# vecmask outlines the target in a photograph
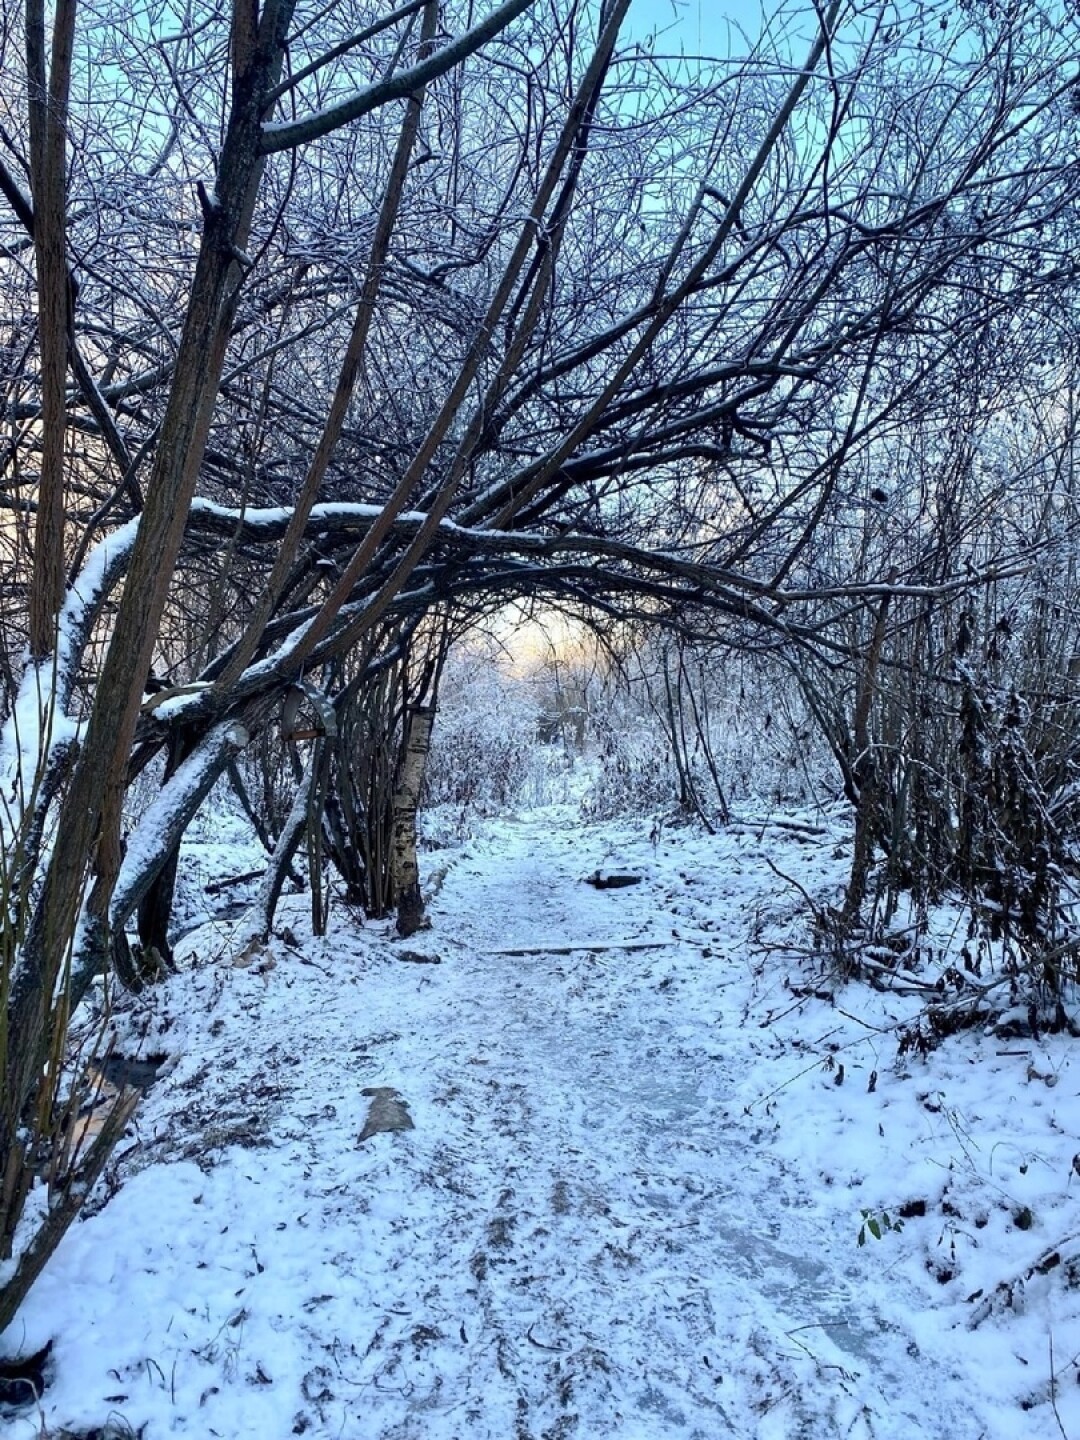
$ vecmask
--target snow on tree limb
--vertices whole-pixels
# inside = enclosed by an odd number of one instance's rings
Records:
[[[105,599],[125,569],[139,525],[137,517],[102,539],[90,554],[76,581],[70,586],[59,616],[54,655],[35,663],[27,659],[18,694],[0,736],[0,778],[7,801],[2,822],[5,836],[19,825],[34,789],[35,777],[43,777],[59,747],[77,739],[79,726],[67,712],[83,652]]]
[[[229,760],[247,745],[249,736],[245,728],[234,720],[215,725],[192,755],[183,762],[157,795],[130,836],[110,907],[110,923],[113,929],[121,928],[136,908]]]
[[[397,74],[366,87],[323,109],[296,121],[267,123],[263,125],[262,149],[265,154],[291,149],[330,133],[392,101],[404,98],[415,90],[449,71],[497,35],[534,4],[534,0],[507,0],[477,25],[426,59]]]

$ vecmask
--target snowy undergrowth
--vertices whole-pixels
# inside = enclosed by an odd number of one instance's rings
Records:
[[[961,1440],[1080,1436],[1080,1296],[1074,1267],[1080,1114],[1074,1041],[960,1033],[923,1058],[896,1047],[920,1000],[852,983],[839,987],[800,951],[806,905],[768,861],[822,899],[837,897],[850,856],[840,827],[741,825],[717,836],[582,824],[568,808],[492,823],[461,849],[442,852],[432,930],[410,951],[340,910],[326,940],[305,935],[303,896],[285,904],[279,938],[249,968],[233,968],[226,928],[190,934],[182,976],[138,999],[118,1018],[120,1048],[170,1057],[90,1215],[68,1234],[4,1344],[12,1352],[55,1341],[41,1409],[7,1422],[15,1439],[116,1425],[116,1434],[352,1437],[356,1440],[590,1440],[594,1437],[946,1437]],[[391,1086],[408,1102],[415,1129],[357,1141],[374,1087]],[[637,886],[599,891],[584,881],[599,870],[642,874]]]
[[[172,929],[175,935],[190,933],[199,926],[239,915],[255,895],[258,875],[265,869],[267,856],[225,780],[219,780],[210,798],[187,831],[181,850],[172,916]],[[212,936],[204,936],[202,944],[213,944]]]

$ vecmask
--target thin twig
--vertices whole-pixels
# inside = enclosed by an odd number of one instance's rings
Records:
[[[1069,1440],[1058,1410],[1056,1394],[1056,1380],[1054,1364],[1053,1337],[1052,1329],[1048,1334],[1050,1377],[1050,1399],[1053,1412],[1062,1436],[1062,1440]]]

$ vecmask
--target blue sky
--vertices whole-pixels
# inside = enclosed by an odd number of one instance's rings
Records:
[[[732,0],[633,0],[624,34],[643,36],[655,31],[663,32],[666,42],[689,53],[724,54],[728,48],[729,22],[733,22],[753,38],[760,31],[763,8],[775,9],[775,0]]]

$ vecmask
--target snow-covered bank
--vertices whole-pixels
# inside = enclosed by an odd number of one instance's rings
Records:
[[[581,825],[565,810],[499,822],[450,858],[433,906],[434,928],[410,951],[339,913],[327,940],[303,939],[303,898],[281,917],[296,934],[241,970],[211,952],[211,931],[188,936],[192,968],[133,1004],[121,1027],[170,1059],[119,1165],[119,1188],[67,1236],[4,1345],[26,1351],[56,1338],[42,1410],[8,1422],[14,1437],[115,1425],[115,1434],[351,1437],[355,1440],[562,1440],[566,1437],[946,1437],[961,1440],[1080,1436],[1080,1295],[1064,1261],[999,1294],[1076,1231],[1080,1108],[1072,1041],[955,1036],[927,1058],[897,1056],[896,1032],[918,1001],[849,985],[835,1000],[797,993],[807,978],[787,946],[800,901],[766,861],[820,894],[844,875],[841,836],[745,826],[713,838]],[[406,1100],[415,1129],[359,1140],[376,1086]],[[604,891],[583,882],[606,867],[645,877],[639,885]]]

